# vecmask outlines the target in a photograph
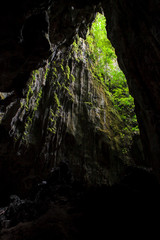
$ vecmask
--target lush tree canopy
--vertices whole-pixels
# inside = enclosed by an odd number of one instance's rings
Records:
[[[117,61],[117,57],[113,48],[107,36],[106,27],[106,20],[103,15],[98,13],[95,20],[92,25],[92,26],[89,30],[87,35],[86,40],[88,44],[88,58],[91,65],[92,70],[100,83],[103,84],[107,91],[110,93],[112,100],[114,106],[119,113],[123,122],[125,126],[123,130],[124,134],[130,132],[133,134],[138,132],[138,126],[136,116],[134,110],[135,106],[134,105],[134,101],[132,97],[129,93],[127,82],[125,76],[119,67]]]

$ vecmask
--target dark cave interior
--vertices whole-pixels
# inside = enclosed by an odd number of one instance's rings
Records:
[[[28,0],[20,1],[16,0],[1,7],[0,22],[1,35],[0,40],[0,92],[8,93],[8,97],[0,100],[0,108],[6,115],[0,125],[0,188],[1,194],[0,205],[0,240],[22,240],[81,239],[96,237],[102,239],[108,235],[127,237],[127,231],[136,236],[140,234],[147,235],[152,232],[152,236],[156,233],[159,214],[160,150],[160,70],[159,66],[160,60],[160,1],[142,0],[129,1],[125,0],[88,0],[84,1],[44,0]],[[145,168],[133,167],[128,167],[120,181],[111,186],[103,184],[99,187],[95,185],[89,186],[72,180],[72,175],[83,176],[91,176],[91,180],[96,181],[95,171],[90,174],[90,168],[80,169],[82,158],[78,156],[75,163],[71,156],[77,153],[72,151],[72,147],[81,147],[83,140],[81,134],[71,135],[73,124],[66,134],[60,150],[61,137],[67,129],[63,122],[59,122],[56,138],[45,134],[47,123],[46,116],[53,115],[53,112],[48,110],[47,104],[51,104],[50,92],[55,87],[44,81],[45,74],[44,70],[48,63],[48,59],[54,64],[53,60],[57,62],[68,56],[72,44],[76,35],[85,38],[88,28],[94,20],[96,13],[103,10],[107,23],[107,29],[108,37],[115,49],[119,64],[127,79],[130,91],[135,101],[135,108],[140,130],[140,135],[143,147]],[[30,146],[18,143],[14,144],[12,132],[18,126],[19,131],[24,127],[20,120],[23,115],[18,113],[21,103],[27,94],[26,87],[31,76],[31,71],[41,69],[36,76],[36,83],[33,90],[42,101],[35,100],[40,106],[39,114],[35,115],[33,136],[30,140]],[[88,126],[81,129],[89,133],[93,139],[92,128]],[[47,162],[47,151],[50,151],[50,156],[54,156],[54,160]],[[68,161],[64,161],[64,154],[71,158],[71,168]],[[57,151],[62,162],[55,164]],[[71,60],[70,64],[72,72],[77,71]],[[34,134],[39,125],[43,132]],[[90,143],[88,149],[96,147],[87,139]],[[39,183],[35,184],[35,177],[39,176]],[[108,156],[112,155],[104,144]],[[25,107],[26,115],[30,111]],[[86,123],[82,115],[81,122]],[[44,92],[39,88],[44,85]],[[85,151],[86,160],[89,152]],[[23,184],[27,178],[27,185]],[[102,137],[97,134],[97,139]],[[54,165],[54,171],[50,172]],[[58,99],[56,103],[59,108]],[[28,109],[30,107],[28,99]],[[10,104],[10,109],[6,110]]]

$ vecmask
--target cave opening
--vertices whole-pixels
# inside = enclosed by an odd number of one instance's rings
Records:
[[[113,104],[118,113],[119,113],[120,117],[124,123],[124,130],[122,134],[126,135],[131,134],[139,135],[139,129],[136,115],[135,110],[134,100],[130,93],[126,78],[124,74],[120,68],[118,64],[117,57],[114,49],[110,41],[107,36],[106,25],[106,19],[104,15],[105,14],[97,13],[94,21],[91,27],[88,31],[86,38],[86,41],[89,47],[88,52],[88,58],[91,63],[91,68],[93,68],[97,77],[97,81],[105,87],[112,99]]]
[[[3,79],[9,79],[4,85],[3,89],[15,84],[15,89],[20,80],[28,78],[28,73],[37,67],[31,74],[28,81],[24,90],[24,97],[20,94],[7,97],[5,94],[0,95],[1,101],[6,100],[6,107],[0,115],[0,188],[1,192],[0,209],[0,240],[12,239],[41,240],[47,239],[90,239],[96,237],[102,239],[113,233],[112,228],[117,229],[118,234],[124,235],[129,229],[133,234],[133,225],[136,234],[142,233],[151,228],[155,215],[159,216],[159,186],[151,168],[148,168],[145,164],[134,107],[133,99],[130,95],[125,77],[117,65],[115,53],[104,31],[105,25],[105,20],[103,16],[98,14],[99,22],[95,21],[87,35],[86,41],[78,37],[71,46],[72,37],[80,26],[84,37],[89,15],[92,20],[96,10],[90,6],[85,7],[85,1],[76,4],[72,7],[62,0],[62,6],[54,4],[49,10],[47,14],[51,14],[50,19],[51,39],[53,47],[53,54],[48,60],[48,38],[47,34],[37,40],[35,31],[34,46],[43,47],[43,42],[47,44],[47,49],[44,43],[44,63],[38,64],[42,56],[37,57],[27,48],[30,58],[26,59],[23,55],[23,47],[14,45],[18,51],[9,52],[4,56],[7,60],[14,55],[15,65],[25,59],[20,72],[16,72],[8,60],[9,69],[12,73],[8,78],[6,73]],[[144,38],[136,38],[134,43],[134,33],[142,23],[140,34],[144,32],[147,37],[147,30],[144,23],[149,15],[145,15],[144,21],[137,21],[132,15],[130,8],[135,4],[128,2],[122,8],[122,1],[103,1],[107,17],[110,21],[110,36],[114,26],[114,34],[110,37],[116,48],[121,65],[126,74],[128,68],[127,79],[136,101],[141,127],[145,134],[145,128],[155,141],[153,115],[148,103],[148,96],[139,94],[142,88],[143,93],[148,92],[143,78],[139,80],[139,75],[143,74],[147,82],[149,78],[144,72],[145,61],[138,72],[136,64],[141,59],[139,55],[143,52],[143,45],[139,45],[132,51],[135,42],[143,42]],[[15,18],[20,25],[29,19],[31,20],[30,27],[35,26],[32,22],[40,12],[43,16],[44,6],[43,4],[35,11],[25,11],[24,18]],[[147,144],[151,142],[143,135]],[[43,30],[39,27],[38,32],[43,34]],[[17,82],[12,85],[12,80],[16,78]],[[143,6],[145,12],[148,1]],[[27,36],[31,43],[33,37]],[[140,1],[135,1],[137,8]],[[142,222],[144,223],[146,229],[143,229]],[[129,43],[133,44],[131,49]],[[155,145],[152,150],[156,150]],[[93,10],[94,14],[90,14]]]

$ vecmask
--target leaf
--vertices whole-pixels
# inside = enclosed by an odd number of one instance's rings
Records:
[[[97,81],[103,85],[107,92],[110,92],[114,106],[114,107],[119,113],[122,119],[126,126],[124,130],[125,132],[130,130],[131,131],[135,131],[136,127],[138,129],[137,119],[134,110],[135,106],[134,105],[134,101],[132,97],[129,93],[128,84],[127,86],[127,81],[124,74],[119,67],[117,60],[117,55],[116,57],[115,51],[107,37],[106,26],[106,19],[102,14],[98,13],[96,16],[95,20],[92,25],[88,32],[86,39],[88,46],[88,57],[91,61],[90,62],[93,76],[97,79]]]

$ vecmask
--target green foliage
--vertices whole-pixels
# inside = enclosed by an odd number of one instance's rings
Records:
[[[69,68],[68,64],[65,64],[63,59],[60,61],[53,61],[50,66],[47,77],[47,80],[49,80],[50,86],[50,88],[53,88],[54,95],[53,97],[53,101],[50,107],[49,115],[49,119],[47,128],[48,132],[52,133],[54,136],[56,133],[57,127],[57,123],[61,113],[61,107],[62,109],[61,101],[63,100],[62,96],[62,92],[63,94],[67,94],[70,99],[72,100],[73,97],[70,91],[69,86],[71,82],[75,80],[74,76],[71,73],[70,66]],[[61,77],[59,79],[58,77],[58,73]]]
[[[0,100],[3,100],[5,98],[3,94],[3,93],[0,92]]]
[[[74,56],[74,60],[75,60],[79,63],[81,61],[83,61],[83,51],[81,47],[81,40],[78,35],[77,35],[72,45],[71,56]]]
[[[92,27],[88,33],[87,38],[88,39],[86,39],[89,45],[89,58],[94,62],[94,66],[99,69],[99,74],[102,75],[106,75],[109,73],[108,64],[110,64],[110,67],[116,57],[114,49],[113,49],[111,44],[107,37],[106,26],[106,21],[104,16],[100,14],[97,14],[96,18],[93,24],[92,23]]]
[[[93,105],[93,103],[91,102],[84,102],[86,105],[92,107]]]
[[[139,131],[136,116],[134,110],[135,106],[134,105],[134,101],[132,97],[129,93],[127,82],[125,76],[119,67],[117,61],[117,57],[115,51],[107,37],[106,26],[106,20],[103,15],[98,13],[95,20],[92,25],[91,29],[89,29],[86,39],[86,41],[88,44],[88,59],[91,69],[93,75],[97,80],[98,82],[102,84],[111,97],[114,106],[119,113],[122,120],[124,124],[123,134],[133,134]]]
[[[58,115],[54,114],[54,112],[52,108],[50,108],[50,114],[49,112],[50,117],[50,120],[51,124],[50,125],[52,126],[48,127],[48,131],[52,133],[53,134],[57,133],[56,132],[56,117],[58,117]]]
[[[35,81],[39,74],[39,71],[37,70],[32,72],[32,76],[30,82],[28,84],[28,89],[26,97],[25,105],[24,106],[22,102],[21,104],[21,108],[25,107],[27,118],[26,116],[24,130],[22,140],[26,143],[28,143],[29,135],[30,131],[32,127],[32,123],[36,112],[37,111],[40,104],[40,102],[42,98],[42,88],[40,88],[38,93],[37,94],[36,98],[33,104],[31,104],[31,100],[34,95],[33,89],[34,87]],[[47,75],[47,71],[46,69],[45,78]],[[15,138],[18,139],[18,137]]]
[[[68,65],[66,67],[66,76],[69,81],[70,78],[70,69]]]
[[[76,44],[76,40],[75,40],[72,45],[72,48],[73,52],[78,53],[79,49],[79,47],[77,43]]]
[[[54,98],[58,108],[62,107],[61,106],[59,99],[56,93],[54,93]]]

